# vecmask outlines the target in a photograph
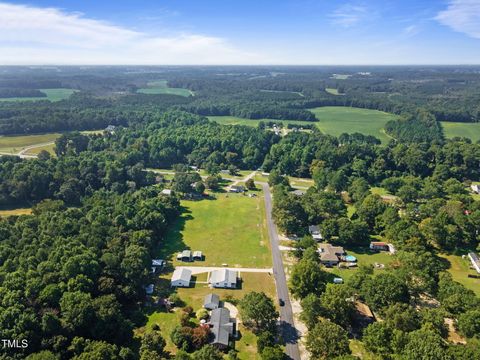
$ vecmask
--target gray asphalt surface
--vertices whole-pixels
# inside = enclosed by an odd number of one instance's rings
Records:
[[[268,184],[256,182],[262,185],[265,197],[265,202],[267,221],[267,225],[270,238],[273,262],[273,268],[276,285],[278,299],[284,299],[285,305],[280,308],[281,333],[286,344],[286,353],[289,359],[300,360],[300,354],[298,344],[298,333],[295,327],[293,319],[293,313],[288,291],[287,283],[283,265],[282,255],[279,249],[279,241],[277,229],[274,223],[271,215],[272,209],[272,196]]]

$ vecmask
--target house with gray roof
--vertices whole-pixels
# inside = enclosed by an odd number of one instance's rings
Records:
[[[480,273],[480,260],[479,256],[475,253],[473,252],[469,252],[468,254],[468,258],[469,258],[473,267],[477,272],[478,273]]]
[[[230,318],[230,311],[225,308],[219,308],[212,310],[209,324],[211,329],[212,337],[211,344],[216,347],[220,349],[224,349],[228,348],[233,337],[236,331],[236,320]]]
[[[192,261],[192,252],[189,250],[185,250],[178,254],[177,255],[177,260],[181,261],[188,262]]]
[[[238,274],[236,271],[228,269],[218,269],[214,270],[210,273],[209,282],[212,287],[219,288],[237,288]]]
[[[192,271],[188,269],[181,267],[175,269],[172,276],[171,281],[171,286],[174,287],[189,287],[191,281]]]
[[[220,302],[219,297],[217,294],[209,293],[211,294],[207,294],[204,299],[204,308],[208,310],[212,310],[216,309],[220,307]]]
[[[319,227],[315,225],[310,225],[308,229],[309,229],[309,233],[312,235],[313,239],[318,241],[323,240],[323,237],[320,231],[320,229]]]
[[[193,260],[195,260],[202,261],[203,259],[203,255],[202,251],[194,251],[193,254]]]

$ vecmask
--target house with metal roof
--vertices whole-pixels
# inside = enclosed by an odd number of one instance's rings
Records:
[[[171,196],[172,194],[172,190],[170,189],[163,189],[161,192],[162,195]]]
[[[220,307],[220,302],[219,297],[217,294],[209,293],[211,294],[207,294],[204,299],[204,308],[208,310],[212,310],[216,309]]]
[[[203,255],[202,251],[194,251],[193,254],[193,260],[202,261],[203,259]]]
[[[475,253],[473,252],[469,252],[468,254],[468,258],[469,258],[471,262],[473,267],[477,272],[478,273],[480,273],[480,260],[479,256]]]
[[[210,273],[209,282],[212,287],[219,288],[237,288],[238,272],[228,269],[218,269],[214,270]]]
[[[225,308],[217,308],[212,311],[209,324],[211,329],[212,337],[211,344],[216,347],[220,349],[224,349],[228,348],[233,337],[236,331],[236,320],[230,318],[230,311]]]
[[[181,261],[188,262],[192,261],[192,252],[189,250],[185,250],[180,253],[177,254],[177,260]]]
[[[309,233],[312,235],[313,239],[319,241],[323,240],[323,237],[318,226],[314,225],[310,225],[308,229],[309,229]]]
[[[189,287],[191,281],[192,271],[188,269],[181,267],[175,269],[172,276],[171,281],[171,286],[174,287]]]

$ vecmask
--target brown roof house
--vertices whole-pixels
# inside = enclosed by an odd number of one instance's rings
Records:
[[[337,246],[333,246],[328,243],[321,243],[318,245],[318,249],[320,256],[320,262],[324,265],[328,267],[338,265],[341,256],[345,255],[345,251],[344,251],[343,247]]]

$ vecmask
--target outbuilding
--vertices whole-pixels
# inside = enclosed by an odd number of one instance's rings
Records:
[[[214,270],[210,273],[209,282],[212,287],[219,288],[237,288],[237,272],[229,269],[218,269]]]
[[[220,307],[220,302],[219,297],[217,294],[209,293],[211,294],[207,294],[204,299],[204,308],[208,310],[212,310],[216,309]]]
[[[172,276],[171,281],[171,286],[174,287],[189,287],[191,281],[192,271],[188,269],[181,267],[175,269]]]

